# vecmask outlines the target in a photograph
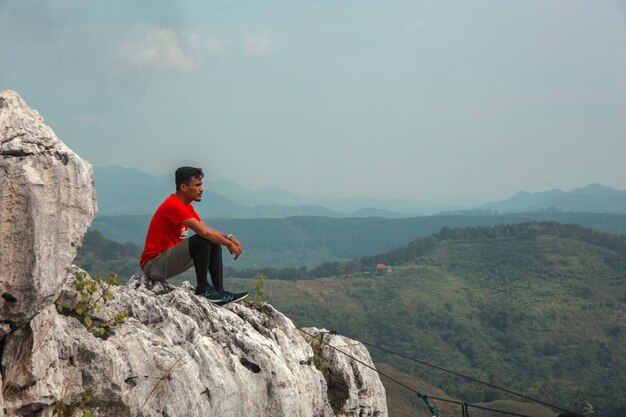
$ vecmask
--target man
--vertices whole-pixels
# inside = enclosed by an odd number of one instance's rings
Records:
[[[223,233],[206,225],[193,208],[192,201],[200,202],[203,190],[202,181],[204,174],[201,168],[179,167],[175,173],[176,193],[172,194],[158,207],[151,220],[140,262],[141,270],[152,280],[162,281],[179,274],[194,266],[197,280],[196,293],[219,305],[238,301],[246,297],[248,293],[232,293],[224,290],[223,281],[222,246],[226,246],[230,253],[234,255],[235,261],[241,254],[243,249],[241,244],[234,235]],[[187,238],[190,229],[196,234]],[[211,277],[212,285],[208,284],[207,274]]]

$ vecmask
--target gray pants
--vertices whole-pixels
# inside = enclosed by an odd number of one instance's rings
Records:
[[[194,262],[191,256],[189,248],[189,240],[186,239],[162,252],[155,257],[149,260],[144,264],[143,271],[146,276],[153,280],[160,281],[164,281],[187,270],[193,266]]]

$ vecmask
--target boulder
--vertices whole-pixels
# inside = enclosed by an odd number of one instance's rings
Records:
[[[340,376],[339,393],[334,393],[323,372],[315,368],[314,352],[304,336],[289,319],[269,305],[253,307],[235,303],[220,308],[193,293],[193,287],[188,282],[176,287],[153,286],[144,277],[132,278],[128,285],[112,287],[113,299],[99,313],[106,315],[123,309],[129,314],[129,320],[115,329],[106,339],[93,336],[76,317],[59,314],[53,305],[46,307],[26,326],[9,336],[2,362],[5,376],[5,408],[10,416],[51,416],[55,406],[88,390],[94,393],[85,407],[96,415],[119,416],[233,416],[278,417],[387,416],[384,389],[376,373],[355,361],[330,355],[324,372]],[[330,341],[366,363],[373,366],[365,347],[349,339],[335,335]],[[77,298],[69,284],[59,298],[70,303]],[[332,398],[342,398],[333,404]]]
[[[91,166],[60,141],[35,110],[30,109],[15,91],[0,91],[0,266],[0,338],[10,324],[13,328],[27,322],[55,299],[67,274],[68,270],[97,211],[95,195],[94,178]]]
[[[303,328],[301,332],[313,348],[314,353],[327,383],[329,402],[335,414],[348,417],[374,417],[386,415],[386,392],[367,349],[363,344],[348,338],[323,329],[311,328]]]

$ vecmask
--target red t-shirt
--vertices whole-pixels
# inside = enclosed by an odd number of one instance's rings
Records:
[[[201,219],[194,209],[191,203],[185,205],[175,194],[171,194],[157,209],[152,218],[147,234],[143,252],[140,259],[140,266],[142,269],[147,261],[155,257],[162,251],[163,251],[187,238],[189,230],[182,222],[188,219],[194,218],[201,222]]]

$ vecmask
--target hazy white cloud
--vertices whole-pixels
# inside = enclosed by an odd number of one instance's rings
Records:
[[[256,33],[244,32],[243,35],[244,45],[246,52],[256,55],[264,55],[269,53],[272,49],[273,45],[273,41],[269,34],[265,32],[260,33]]]
[[[120,45],[119,52],[121,60],[133,67],[140,68],[151,68],[180,71],[189,71],[194,69],[198,66],[199,60],[197,56],[181,46],[180,39],[174,30],[170,28],[165,28],[161,29],[152,29],[146,32],[142,40],[135,42],[128,42]]]

